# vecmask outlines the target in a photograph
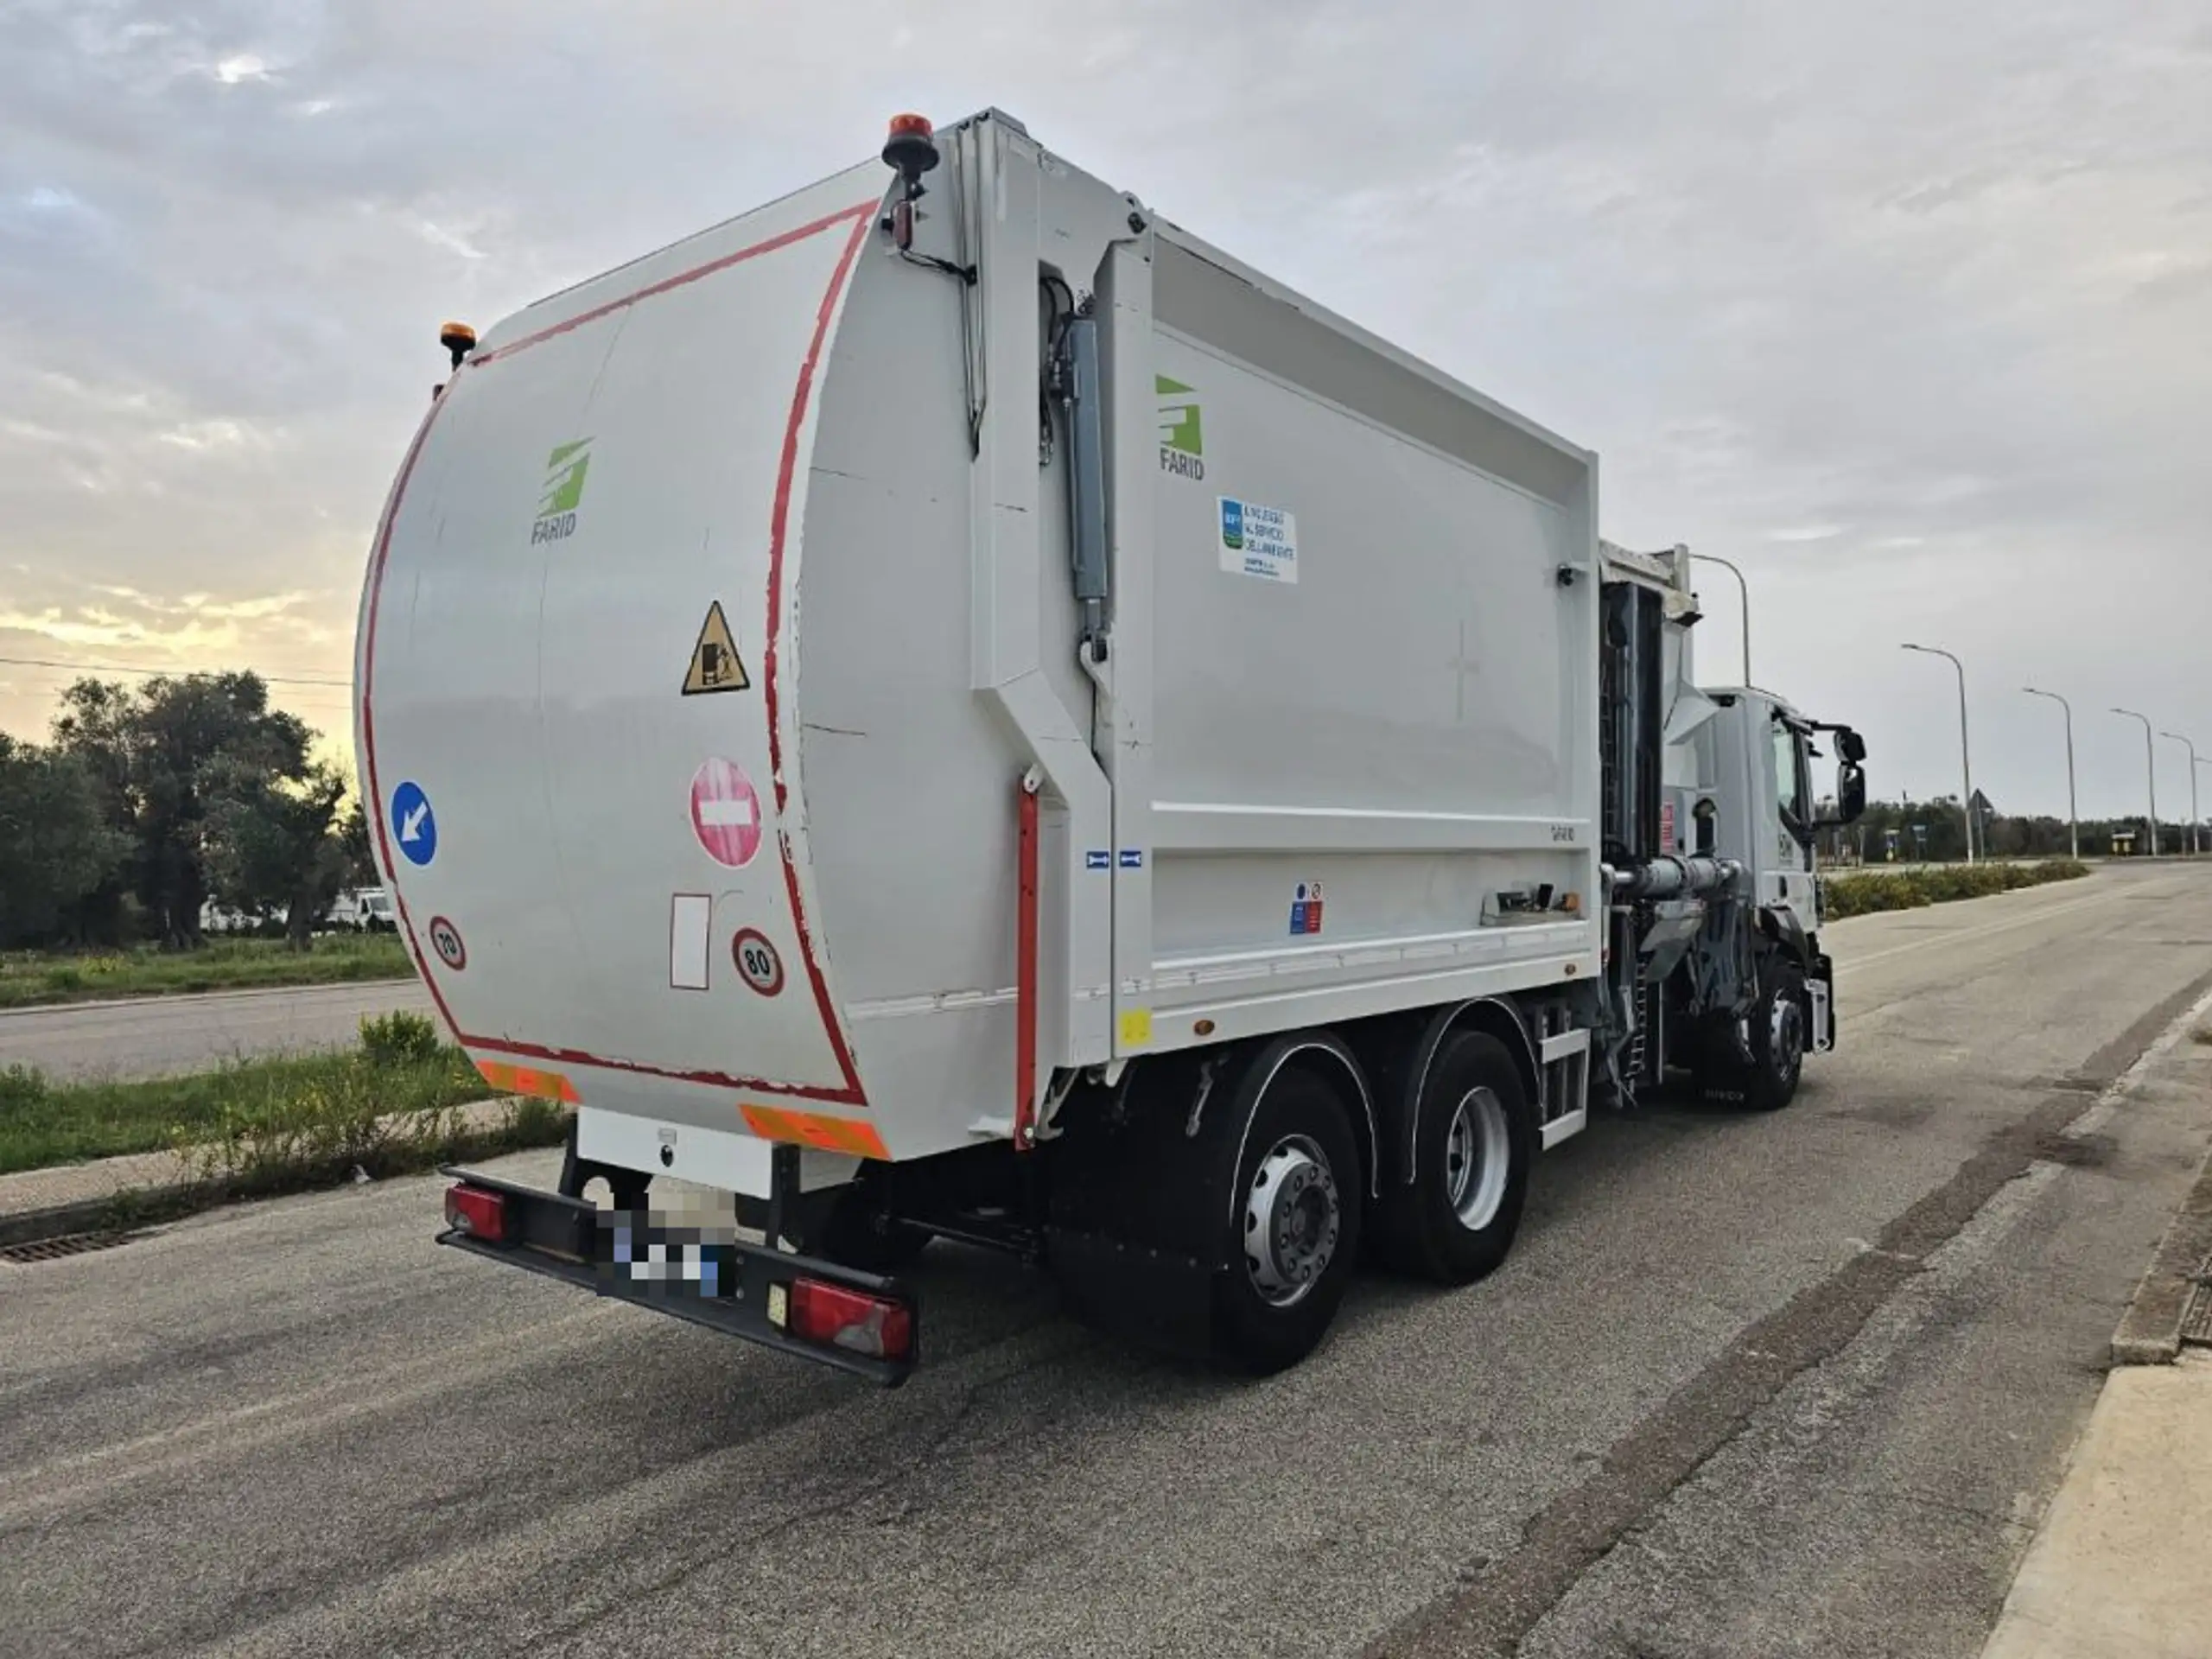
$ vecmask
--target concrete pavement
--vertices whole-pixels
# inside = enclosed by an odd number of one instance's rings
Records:
[[[420,981],[410,979],[158,997],[0,1012],[0,1071],[14,1065],[34,1067],[57,1079],[127,1078],[174,1075],[206,1069],[234,1059],[347,1046],[356,1039],[360,1018],[403,1008],[430,1014],[434,1007]]]
[[[432,1247],[439,1183],[410,1179],[209,1214],[113,1250],[0,1273],[0,1625],[23,1654],[711,1653],[857,1655],[1507,1653],[1588,1658],[1978,1654],[2097,1395],[2111,1332],[2205,1150],[2203,1092],[2130,1067],[2212,984],[2212,872],[2165,866],[1834,926],[1844,1049],[1811,1062],[1799,1102],[1763,1118],[1673,1106],[1600,1122],[1539,1164],[1520,1247],[1497,1275],[1458,1294],[1368,1279],[1322,1352],[1285,1376],[1238,1382],[1134,1356],[1060,1319],[1045,1282],[1010,1262],[940,1244],[924,1262],[928,1360],[907,1388],[888,1395],[702,1332]],[[506,1168],[548,1182],[556,1156],[530,1154]]]
[[[2212,1351],[2191,1349],[2171,1365],[2122,1368],[2107,1382],[2063,1487],[2021,1569],[1984,1659],[2201,1659],[2212,1649]]]

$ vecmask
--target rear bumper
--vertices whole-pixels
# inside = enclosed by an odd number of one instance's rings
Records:
[[[798,1357],[835,1368],[892,1388],[904,1382],[918,1361],[921,1337],[919,1294],[900,1281],[717,1235],[701,1248],[712,1255],[709,1285],[690,1278],[639,1278],[622,1259],[620,1240],[647,1235],[667,1243],[681,1236],[643,1214],[601,1211],[592,1204],[519,1185],[467,1170],[449,1167],[441,1172],[454,1179],[500,1194],[505,1204],[507,1236],[495,1243],[452,1227],[438,1233],[437,1243],[594,1291],[596,1294],[671,1315]],[[802,1277],[898,1301],[908,1310],[913,1334],[905,1357],[887,1359],[796,1338],[770,1316],[771,1302],[785,1303],[792,1281]]]

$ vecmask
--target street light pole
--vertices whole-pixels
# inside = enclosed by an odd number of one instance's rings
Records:
[[[2074,753],[2071,734],[2070,705],[2063,696],[2031,687],[2024,688],[2024,693],[2058,702],[2064,712],[2067,767],[2069,787],[2070,855],[2075,861],[2079,861],[2078,816],[2076,804]]]
[[[1967,724],[1967,699],[1963,665],[1955,655],[1946,650],[1907,643],[1901,647],[1908,651],[1943,657],[1951,662],[1957,674],[1959,687],[1962,772],[1965,792],[1962,803],[1967,822],[1966,861],[1971,866],[1975,861],[1975,836]]]
[[[2114,706],[2110,712],[2142,721],[2145,729],[2148,786],[2150,855],[2155,857],[2158,853],[2158,830],[2155,798],[2155,758],[2152,725],[2146,715]]]
[[[1748,605],[1748,584],[1741,570],[1729,560],[1715,556],[1693,552],[1689,556],[1694,560],[1718,565],[1726,569],[1734,576],[1739,589],[1742,633],[1743,683],[1747,689],[1752,686],[1750,650],[1751,636]]]
[[[2178,734],[2164,731],[2163,735],[2183,743],[2189,752],[2190,761],[2190,775],[2191,803],[2190,842],[2190,850],[2193,855],[2200,851],[2198,803],[2196,774],[2198,761],[2192,740]]]

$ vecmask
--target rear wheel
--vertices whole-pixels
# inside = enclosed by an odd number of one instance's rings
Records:
[[[1496,1269],[1509,1252],[1521,1219],[1535,1141],[1533,1116],[1518,1069],[1501,1041],[1487,1034],[1464,1032],[1445,1038],[1429,1067],[1414,1113],[1411,1181],[1389,1190],[1381,1219],[1382,1256],[1397,1269],[1452,1285],[1468,1283]]]
[[[1359,1157],[1345,1102],[1338,1090],[1312,1071],[1286,1068],[1271,1081],[1253,1110],[1234,1169],[1226,1225],[1226,1265],[1217,1274],[1212,1294],[1214,1345],[1221,1358],[1263,1375],[1294,1365],[1318,1346],[1348,1290],[1357,1253],[1362,1215]]]

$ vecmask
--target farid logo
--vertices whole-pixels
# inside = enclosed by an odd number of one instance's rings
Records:
[[[1155,376],[1160,468],[1180,476],[1201,480],[1205,476],[1200,407],[1192,387],[1166,376]]]
[[[546,464],[546,476],[531,538],[532,545],[565,538],[575,532],[577,510],[583,493],[589,461],[589,438],[561,444],[552,450]]]

